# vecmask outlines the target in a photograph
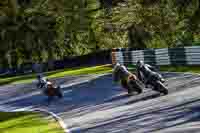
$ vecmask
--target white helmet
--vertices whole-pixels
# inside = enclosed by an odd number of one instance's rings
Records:
[[[142,60],[138,60],[136,66],[140,68],[144,65],[144,62]]]
[[[49,81],[47,81],[47,85],[51,85],[53,84]]]

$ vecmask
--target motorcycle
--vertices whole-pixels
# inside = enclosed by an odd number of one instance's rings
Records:
[[[46,78],[39,76],[38,75],[36,87],[39,89],[40,89],[44,88],[47,82]]]
[[[128,77],[128,80],[122,80],[121,83],[122,87],[126,89],[127,89],[129,95],[133,95],[134,92],[137,92],[138,94],[142,93],[142,87],[139,82],[139,80],[137,80],[136,76],[135,76],[131,75],[133,76]]]
[[[148,86],[149,86],[154,90],[164,94],[165,95],[169,94],[168,93],[168,90],[166,86],[164,84],[165,80],[164,79],[160,74],[156,73],[154,75],[153,73],[149,79],[151,79],[145,84]]]
[[[48,104],[56,95],[56,97],[61,98],[63,97],[63,92],[62,88],[58,85],[57,85],[54,83],[48,80],[47,80],[44,82],[38,81],[37,86],[37,88],[41,89],[44,95],[48,96]]]
[[[52,83],[53,82],[48,81],[46,87],[43,91],[43,93],[49,97],[52,97],[57,96],[58,98],[62,98],[63,96],[63,92],[60,86],[57,85]]]

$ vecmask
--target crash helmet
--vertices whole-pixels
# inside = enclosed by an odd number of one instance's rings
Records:
[[[114,69],[115,71],[118,70],[119,66],[121,66],[120,63],[117,62],[114,66]]]
[[[48,81],[47,80],[46,85],[49,89],[50,86],[50,89],[53,85],[52,82]]]
[[[120,66],[122,65],[118,62],[114,65],[116,66]]]
[[[145,63],[141,60],[138,60],[136,64],[137,68],[141,68],[144,64]]]
[[[47,85],[51,85],[53,84],[49,81],[47,81]]]

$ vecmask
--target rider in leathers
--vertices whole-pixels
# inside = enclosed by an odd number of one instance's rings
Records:
[[[56,95],[56,92],[62,92],[61,88],[57,85],[51,81],[50,81],[47,79],[41,74],[37,75],[37,81],[38,79],[37,87],[43,89],[43,90],[45,94],[51,96]]]
[[[37,86],[38,88],[42,88],[45,87],[46,83],[47,83],[47,79],[41,74],[37,75],[37,83],[38,81]]]
[[[139,60],[138,62],[137,60],[136,69],[136,73],[139,80],[141,81],[146,85],[148,85],[151,81],[151,77],[157,75],[162,76],[160,75],[156,72],[155,73],[155,68],[148,64],[144,64],[143,61]],[[161,78],[162,82],[164,82],[164,80],[165,79]]]
[[[137,78],[135,75],[128,71],[126,67],[125,66],[118,63],[114,66],[113,73],[113,81],[116,82],[120,82],[120,84],[121,84],[123,88],[127,89],[129,85],[128,85],[131,81],[132,80],[136,80]],[[129,88],[128,91],[129,93]]]

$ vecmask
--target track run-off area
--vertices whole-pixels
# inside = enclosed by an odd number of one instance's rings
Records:
[[[40,108],[51,111],[62,118],[67,125],[69,130],[73,133],[151,133],[149,132],[156,133],[196,133],[200,132],[200,75],[177,73],[162,73],[166,80],[166,84],[169,90],[169,94],[165,96],[161,96],[156,92],[148,88],[145,88],[142,94],[131,96],[127,96],[127,92],[118,84],[112,82],[112,74],[98,75],[70,76],[54,80],[63,87],[64,93],[64,99],[56,99],[49,105],[47,105],[47,98],[35,88],[35,83],[29,84],[10,85],[0,86],[0,111],[16,111],[29,109]]]

